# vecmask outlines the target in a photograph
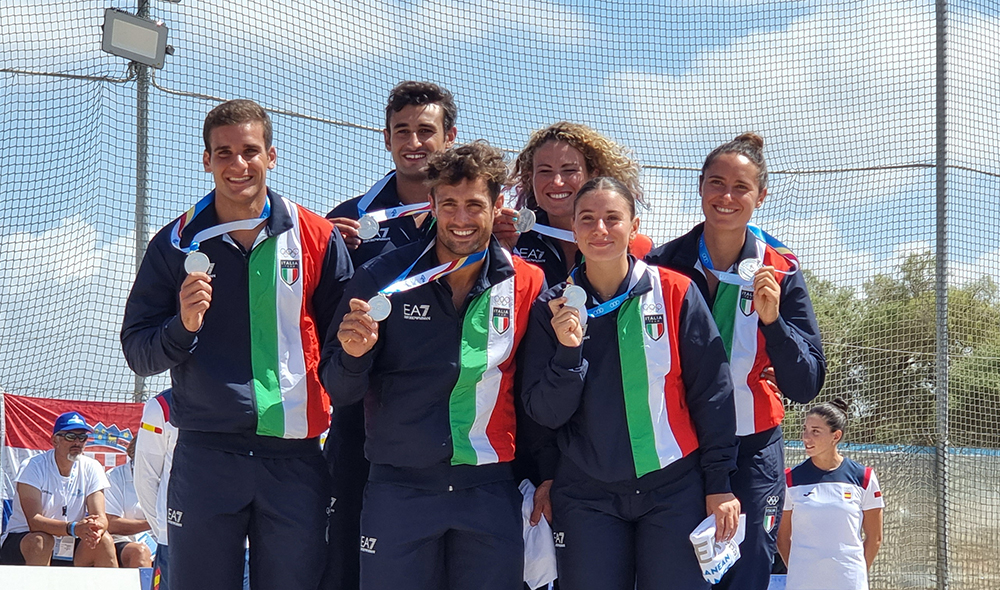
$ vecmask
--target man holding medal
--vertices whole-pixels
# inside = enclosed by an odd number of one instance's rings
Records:
[[[390,94],[385,108],[386,126],[383,132],[385,147],[391,154],[395,169],[374,185],[364,194],[341,203],[328,214],[344,239],[356,268],[382,253],[425,239],[433,230],[425,168],[429,157],[452,146],[457,134],[455,124],[457,109],[450,91],[430,82],[404,81],[395,86]],[[348,406],[338,407],[332,417],[331,427],[324,449],[332,475],[334,503],[330,517],[329,558],[322,587],[331,590],[356,590],[359,586],[359,530],[363,489],[368,478],[369,465],[364,456],[364,408],[361,402]]]
[[[353,267],[342,237],[328,221],[268,189],[265,176],[277,163],[269,116],[259,105],[249,100],[233,100],[215,107],[205,119],[203,165],[213,176],[215,189],[179,218],[161,230],[150,243],[127,302],[121,337],[124,354],[132,370],[143,376],[170,370],[173,387],[170,421],[179,429],[167,501],[172,588],[242,589],[246,538],[251,546],[251,588],[316,588],[324,566],[329,477],[319,446],[319,436],[329,426],[329,400],[317,376],[320,348]]]
[[[433,236],[388,253],[361,267],[336,312],[343,319],[336,334],[329,334],[323,352],[321,375],[337,407],[365,400],[367,438],[364,451],[371,464],[361,521],[361,587],[366,590],[463,588],[520,590],[523,561],[520,497],[511,466],[515,450],[514,358],[527,323],[530,306],[545,284],[542,271],[510,255],[491,234],[501,203],[500,191],[508,176],[501,152],[480,140],[430,157],[427,172],[436,224]]]
[[[457,108],[449,90],[428,82],[404,81],[392,89],[385,108],[386,126],[383,132],[385,147],[391,155],[395,169],[364,194],[341,203],[327,215],[341,233],[351,253],[352,260],[357,267],[380,254],[426,237],[431,226],[428,204],[427,176],[424,169],[430,156],[452,146],[457,136]]]

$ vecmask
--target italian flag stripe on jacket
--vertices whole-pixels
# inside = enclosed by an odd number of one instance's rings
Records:
[[[784,408],[781,398],[760,375],[764,369],[772,364],[767,354],[764,336],[758,328],[758,317],[753,304],[753,285],[737,285],[720,282],[712,309],[712,313],[726,349],[730,364],[735,390],[734,400],[737,418],[737,436],[745,436],[773,428],[781,423],[784,415]],[[757,241],[758,259],[762,259],[764,264],[784,271],[791,269],[791,264],[773,248]],[[780,275],[776,276],[780,284],[787,275]]]
[[[687,408],[684,384],[680,376],[681,365],[678,353],[679,315],[690,281],[678,274],[637,261],[633,272],[648,272],[652,286],[650,291],[627,300],[618,311],[619,352],[622,370],[622,380],[627,423],[637,478],[660,469],[698,449],[698,439]]]
[[[329,399],[317,377],[321,345],[310,309],[312,296],[320,279],[332,229],[329,222],[283,198],[294,225],[292,229],[267,239],[251,252],[249,266],[253,384],[258,416],[257,434],[292,439],[317,437],[329,426]]]
[[[531,305],[541,290],[544,277],[539,270],[504,251],[515,270],[515,275],[495,285],[471,301],[463,321],[459,378],[451,394],[449,405],[453,447],[452,464],[479,465],[512,461],[514,457],[516,424],[513,394],[513,382],[515,370],[515,352],[527,327]]]

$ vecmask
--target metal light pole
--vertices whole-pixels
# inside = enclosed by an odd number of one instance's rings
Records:
[[[150,76],[149,66],[136,62],[132,62],[135,69],[137,94],[136,99],[136,121],[135,206],[134,220],[135,230],[135,269],[137,273],[147,248],[149,184],[148,137],[149,124],[148,115],[148,108]],[[133,401],[140,402],[144,401],[145,387],[145,378],[135,374]],[[140,0],[136,16],[143,18],[149,18],[149,0]]]

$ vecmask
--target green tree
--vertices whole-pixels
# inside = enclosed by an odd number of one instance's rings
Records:
[[[930,252],[910,254],[893,273],[876,275],[864,284],[860,296],[852,290],[806,275],[821,331],[828,364],[827,380],[820,399],[845,398],[852,406],[852,423],[848,437],[850,441],[867,443],[932,445],[936,434],[935,417],[936,366],[935,259]],[[1000,404],[1000,310],[996,285],[988,276],[948,290],[949,378],[951,439],[957,445],[1000,447],[996,426]]]

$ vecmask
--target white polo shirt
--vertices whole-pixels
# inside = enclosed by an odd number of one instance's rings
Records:
[[[786,590],[869,590],[862,538],[863,511],[885,507],[878,482],[873,469],[844,458],[842,465],[831,471],[820,470],[808,459],[797,467],[786,471],[786,490],[784,510],[792,512],[791,543]]]
[[[134,485],[133,472],[133,462],[129,462],[112,469],[107,474],[110,486],[106,492],[106,514],[128,519],[145,520],[145,515],[140,507]],[[113,534],[114,543],[125,542],[136,542],[137,535],[123,535]]]

